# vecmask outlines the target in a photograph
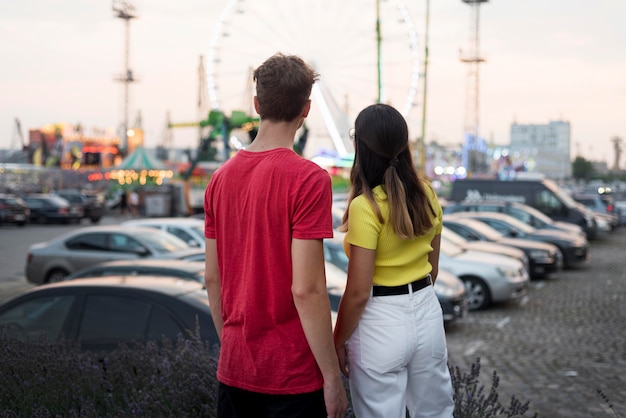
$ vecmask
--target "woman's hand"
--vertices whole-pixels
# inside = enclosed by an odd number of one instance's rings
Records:
[[[348,359],[347,350],[344,344],[340,347],[337,347],[336,350],[339,363],[340,369],[343,375],[347,378],[349,378],[349,374]]]

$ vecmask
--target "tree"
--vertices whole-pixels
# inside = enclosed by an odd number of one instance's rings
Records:
[[[592,178],[595,172],[592,162],[582,157],[577,156],[572,164],[572,174],[575,179],[580,180],[588,180]]]

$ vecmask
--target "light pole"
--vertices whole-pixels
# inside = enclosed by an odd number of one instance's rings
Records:
[[[429,22],[429,14],[430,0],[426,0],[425,23],[424,50],[424,60],[423,83],[422,117],[421,126],[421,132],[418,149],[419,155],[419,165],[418,169],[421,175],[425,175],[426,153],[425,139],[426,127],[427,92],[427,75],[429,51],[428,44]]]

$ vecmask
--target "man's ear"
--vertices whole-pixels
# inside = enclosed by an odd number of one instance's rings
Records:
[[[309,99],[305,104],[303,108],[302,115],[300,115],[304,118],[308,117],[309,112],[311,107],[311,100]]]
[[[256,113],[260,115],[259,106],[258,97],[255,95],[253,99],[254,106]]]

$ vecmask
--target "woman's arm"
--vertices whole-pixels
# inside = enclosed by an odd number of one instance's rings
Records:
[[[341,299],[334,335],[335,346],[339,359],[342,372],[347,376],[348,375],[345,343],[356,327],[369,298],[371,292],[373,277],[376,251],[363,248],[357,246],[351,245],[346,289]]]

